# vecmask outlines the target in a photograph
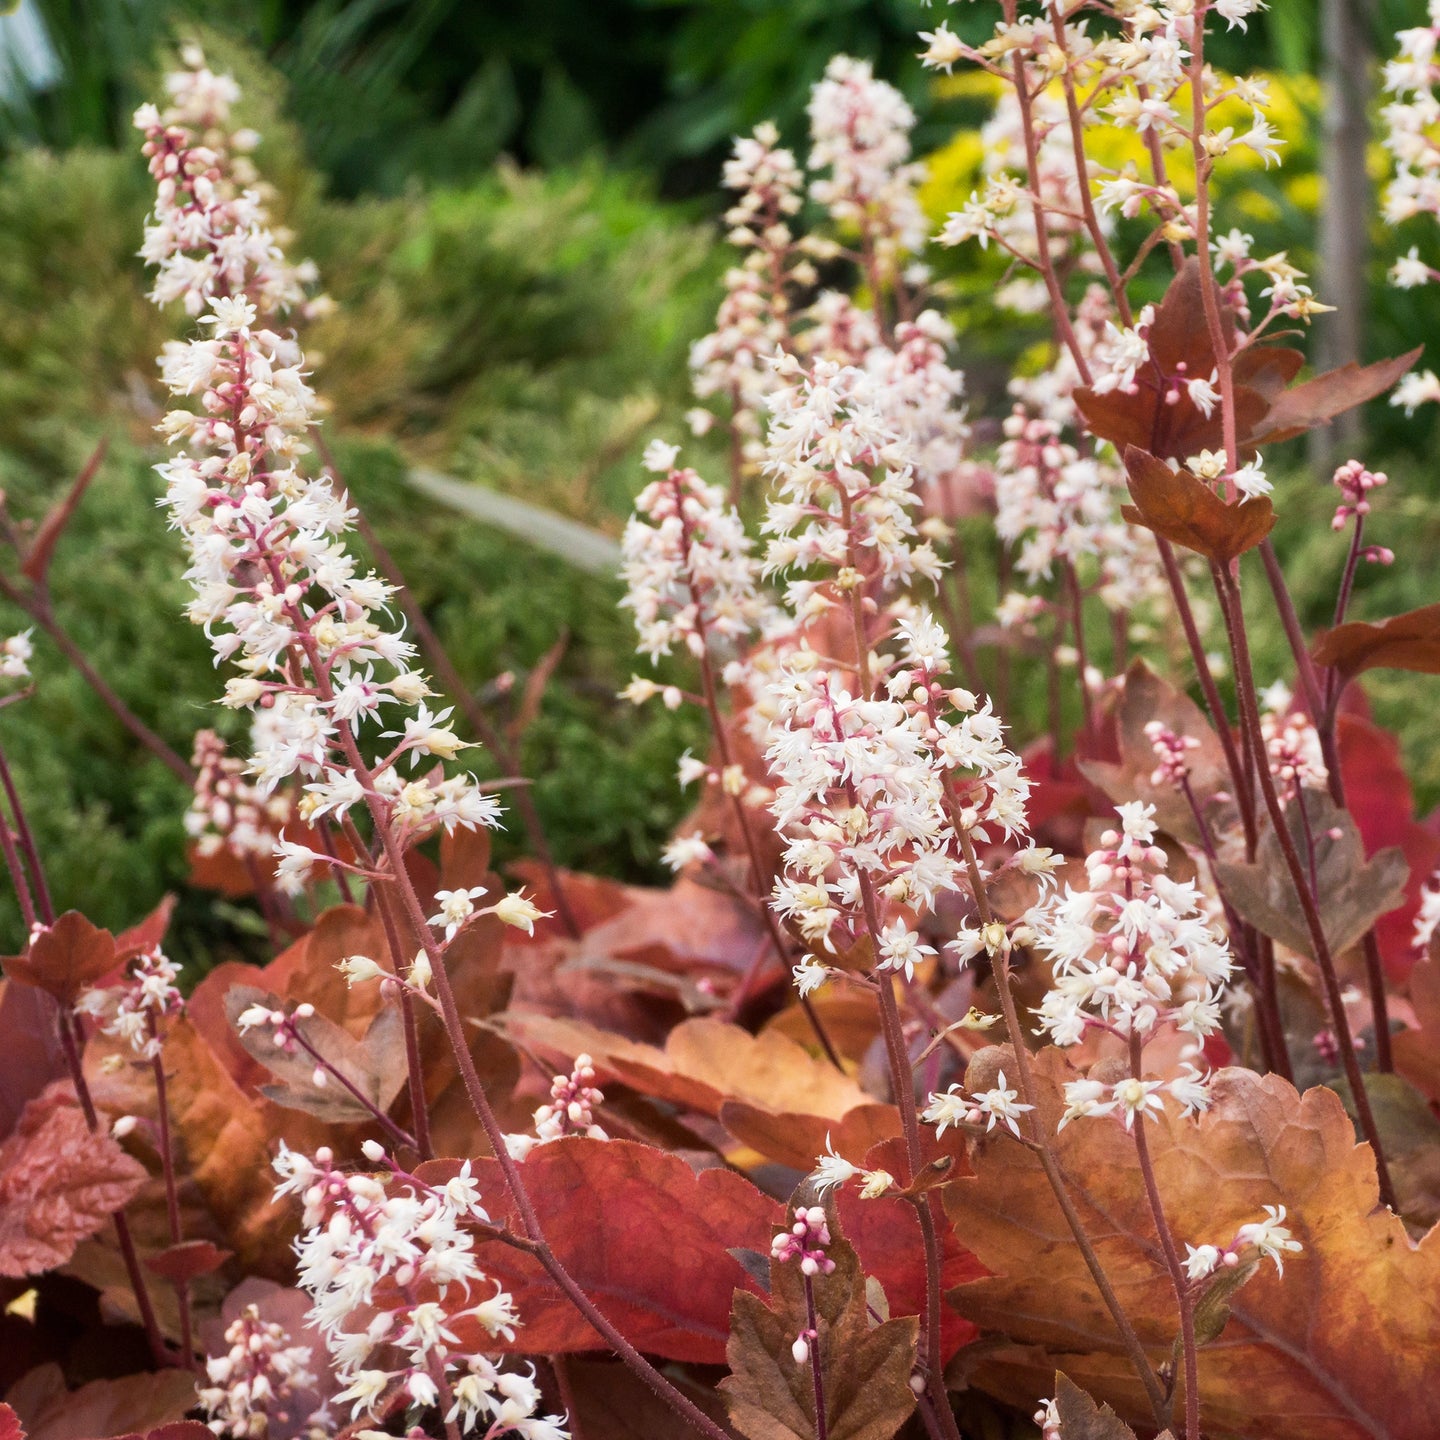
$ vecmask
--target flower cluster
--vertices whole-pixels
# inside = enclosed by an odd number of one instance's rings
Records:
[[[821,81],[814,88],[807,108],[811,130],[810,168],[830,173],[812,182],[811,193],[839,225],[858,232],[863,258],[876,280],[892,285],[906,257],[921,252],[928,238],[928,227],[915,191],[925,168],[910,161],[910,132],[914,124],[913,111],[894,87],[874,76],[870,62],[837,55],[829,61]]]
[[[265,796],[246,778],[244,761],[230,754],[224,741],[214,730],[202,729],[195,736],[192,762],[197,773],[191,801],[184,818],[185,831],[194,843],[197,856],[205,858],[226,850],[246,861],[268,862],[274,854],[277,842],[294,810],[290,796],[282,790]]]
[[[209,334],[168,348],[161,362],[163,381],[176,398],[198,397],[198,410],[175,408],[158,427],[179,453],[158,468],[168,487],[163,504],[189,547],[190,619],[206,628],[218,660],[233,661],[241,673],[227,683],[225,704],[258,713],[251,770],[262,798],[294,775],[307,782],[300,818],[343,817],[358,804],[407,841],[432,829],[498,825],[499,806],[468,777],[403,779],[399,763],[453,759],[464,746],[448,724],[449,711],[431,711],[427,680],[412,668],[414,646],[383,621],[391,587],[359,567],[343,541],[354,515],[328,477],[302,473],[317,405],[297,342],[271,329],[264,319],[279,305],[270,239],[263,248],[232,243],[236,223],[221,185],[205,178],[214,156],[183,115],[165,121],[145,111],[138,118],[161,190],[162,212],[182,190],[186,225],[175,230],[173,257],[195,255],[204,273],[188,290]],[[399,707],[400,724],[377,737],[398,742],[367,766],[358,743],[365,726],[379,726],[384,706]]]
[[[1203,1281],[1218,1270],[1237,1267],[1252,1255],[1273,1260],[1278,1274],[1283,1274],[1283,1258],[1286,1254],[1299,1253],[1303,1248],[1301,1242],[1295,1240],[1285,1223],[1287,1208],[1283,1205],[1264,1205],[1265,1219],[1240,1226],[1231,1242],[1223,1248],[1210,1244],[1203,1244],[1197,1247],[1187,1244],[1185,1266],[1187,1277],[1191,1282]]]
[[[592,1058],[582,1053],[576,1057],[571,1074],[554,1076],[551,1084],[550,1101],[536,1110],[533,1116],[535,1136],[515,1134],[506,1136],[506,1146],[512,1157],[523,1161],[537,1145],[543,1145],[570,1135],[580,1135],[603,1141],[610,1139],[604,1129],[595,1122],[595,1109],[604,1102],[604,1093],[595,1085],[596,1073]]]
[[[1261,734],[1268,761],[1268,767],[1277,784],[1277,791],[1283,803],[1295,798],[1303,788],[1322,789],[1327,785],[1328,773],[1323,756],[1318,733],[1309,716],[1293,707],[1293,698],[1287,686],[1281,683],[1268,688],[1262,695]]]
[[[1208,925],[1195,882],[1177,883],[1166,874],[1166,852],[1155,844],[1154,807],[1136,802],[1118,807],[1122,830],[1108,830],[1086,860],[1087,890],[1069,888],[1033,907],[1026,917],[1037,950],[1051,962],[1055,978],[1039,1009],[1040,1027],[1060,1046],[1077,1045],[1090,1027],[1104,1029],[1123,1037],[1150,1037],[1161,1022],[1169,1022],[1198,1041],[1220,1029],[1220,991],[1232,972],[1228,946]],[[1128,1126],[1136,1114],[1160,1109],[1163,1088],[1189,1112],[1208,1105],[1203,1079],[1188,1061],[1182,1076],[1168,1082],[1144,1081],[1136,1075],[1111,1087],[1089,1079],[1066,1086],[1071,1117],[1120,1111]]]
[[[917,579],[938,580],[942,565],[929,541],[916,541],[913,449],[908,437],[891,428],[876,398],[874,379],[864,370],[819,359],[807,369],[791,356],[778,366],[791,382],[772,397],[765,469],[776,483],[763,528],[772,538],[764,562],[769,573],[820,564],[837,569],[836,586],[843,591],[862,584],[862,572],[876,568],[883,588],[891,591]],[[813,606],[825,608],[814,581],[791,583],[786,603],[802,619]]]
[[[179,1014],[184,1008],[184,1000],[176,983],[180,967],[167,958],[158,946],[153,946],[133,961],[122,980],[113,985],[91,988],[82,994],[76,1004],[76,1011],[97,1020],[104,1034],[123,1040],[135,1053],[148,1060],[159,1058],[162,1043],[161,1024],[164,1019]]]
[[[790,1265],[798,1262],[807,1285],[818,1275],[833,1275],[836,1263],[824,1252],[830,1243],[830,1226],[821,1207],[797,1205],[795,1209],[795,1221],[788,1230],[782,1230],[770,1244],[770,1264],[775,1265]],[[795,1338],[789,1350],[797,1365],[804,1365],[810,1358],[810,1349],[820,1337],[813,1325],[807,1325]]]
[[[803,177],[792,153],[779,145],[778,129],[768,122],[757,127],[752,136],[738,138],[723,171],[724,184],[740,196],[726,213],[729,241],[745,252],[743,263],[728,269],[714,331],[693,344],[690,355],[692,382],[697,399],[722,398],[728,403],[732,444],[739,464],[753,465],[760,457],[760,420],[766,397],[776,385],[772,357],[790,347],[792,293],[814,286],[817,271],[805,252],[816,247],[807,239],[796,240],[790,224],[802,205]],[[698,434],[707,433],[715,418],[708,409],[691,411],[691,428]]]
[[[1440,74],[1435,55],[1440,38],[1440,2],[1430,0],[1428,24],[1401,31],[1397,36],[1399,54],[1384,65],[1384,90],[1395,98],[1383,108],[1384,144],[1396,163],[1396,172],[1383,197],[1383,212],[1387,223],[1394,226],[1420,213],[1440,216],[1440,146],[1435,139],[1440,120],[1440,102],[1435,93]],[[1396,264],[1391,276],[1393,283],[1406,288],[1434,280],[1438,273],[1412,252]]]
[[[211,72],[200,49],[190,44],[181,52],[185,68],[165,77],[171,101],[163,112],[150,103],[137,110],[133,123],[145,136],[144,152],[157,185],[157,203],[140,254],[157,271],[151,298],[161,306],[181,299],[188,314],[199,317],[218,297],[245,297],[265,316],[295,309],[306,314],[324,314],[330,303],[322,298],[308,299],[307,288],[317,278],[313,264],[290,265],[283,252],[284,233],[271,229],[263,190],[248,156],[260,139],[252,130],[231,130],[231,112],[241,93],[232,77]]]
[[[510,1295],[480,1269],[468,1224],[489,1222],[467,1161],[443,1186],[433,1186],[390,1165],[388,1174],[345,1174],[325,1148],[310,1159],[282,1147],[274,1165],[281,1178],[276,1195],[296,1194],[302,1202],[305,1231],[297,1243],[300,1283],[312,1296],[311,1322],[324,1336],[343,1388],[335,1403],[351,1405],[351,1418],[376,1416],[384,1399],[397,1392],[416,1405],[440,1408],[444,1420],[491,1437],[514,1433],[528,1440],[558,1440],[566,1435],[561,1418],[535,1415],[541,1397],[532,1375],[500,1369],[493,1360],[463,1348],[453,1327],[463,1321],[493,1337],[511,1338],[518,1321]],[[381,1146],[370,1140],[364,1150],[372,1164],[389,1163]],[[493,1286],[494,1293],[475,1302],[473,1296]]]
[[[198,1401],[206,1412],[208,1429],[223,1440],[261,1440],[278,1428],[294,1429],[292,1406],[301,1394],[316,1387],[317,1377],[311,1368],[313,1356],[310,1346],[292,1344],[288,1332],[279,1324],[261,1319],[258,1309],[251,1304],[224,1330],[227,1352],[205,1359],[205,1381],[198,1388]],[[330,1415],[322,1409],[311,1414],[294,1432],[303,1437],[330,1435],[333,1429]]]
[[[0,679],[26,679],[30,677],[29,663],[33,655],[33,647],[30,637],[32,632],[27,630],[9,636],[0,641]]]
[[[786,837],[785,874],[776,884],[773,905],[812,944],[832,950],[873,930],[879,967],[913,973],[915,964],[932,951],[901,918],[881,926],[880,902],[930,910],[942,891],[955,888],[964,866],[958,834],[986,839],[991,825],[1011,836],[1023,830],[1029,786],[1017,758],[1004,747],[1002,726],[990,708],[965,691],[943,689],[944,649],[941,628],[922,611],[901,623],[899,664],[889,673],[884,693],[869,700],[855,693],[810,650],[793,654],[768,693],[772,719],[767,759],[778,784],[773,808],[778,827]]]
[[[993,1087],[967,1096],[959,1085],[951,1085],[945,1093],[932,1093],[922,1116],[923,1121],[936,1125],[938,1138],[949,1127],[962,1125],[978,1126],[983,1123],[987,1132],[993,1131],[997,1123],[1003,1123],[1014,1135],[1019,1136],[1019,1118],[1034,1107],[1018,1101],[1018,1091],[1008,1086],[1004,1070],[999,1070]]]
[[[679,643],[694,656],[723,654],[755,629],[761,615],[761,602],[756,589],[756,567],[749,554],[751,543],[735,510],[727,505],[722,491],[705,483],[694,470],[674,468],[675,450],[654,441],[647,451],[647,465],[660,474],[638,496],[622,540],[622,576],[628,591],[621,604],[634,612],[640,651],[655,660]]]

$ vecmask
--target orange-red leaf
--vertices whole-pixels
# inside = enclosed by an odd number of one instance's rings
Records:
[[[1412,368],[1423,352],[1423,344],[1404,355],[1362,367],[1353,362],[1324,373],[1286,391],[1277,398],[1262,421],[1247,434],[1244,427],[1240,427],[1243,445],[1270,444],[1296,437],[1384,393]]]
[[[116,942],[109,931],[95,926],[79,911],[64,912],[51,926],[41,930],[22,955],[4,958],[1,962],[7,976],[18,982],[44,989],[63,1004],[72,1005],[83,990],[94,984],[116,966]]]
[[[218,1270],[230,1257],[232,1252],[221,1248],[206,1240],[194,1240],[173,1245],[159,1253],[146,1257],[145,1264],[149,1270],[174,1284],[185,1283]]]
[[[58,1085],[26,1106],[14,1134],[0,1146],[0,1275],[17,1278],[41,1273],[67,1263],[79,1242],[93,1235],[136,1195],[146,1179],[146,1170],[106,1134],[92,1134],[73,1094]]]
[[[1125,519],[1148,528],[1169,541],[1224,564],[1263,541],[1275,524],[1276,515],[1268,497],[1257,497],[1229,505],[1205,484],[1185,470],[1176,471],[1155,456],[1132,446],[1123,452],[1134,505],[1121,508]]]
[[[8,1398],[30,1440],[126,1440],[135,1435],[155,1436],[159,1440],[201,1440],[191,1427],[180,1428],[184,1414],[195,1406],[195,1382],[192,1373],[179,1369],[125,1376],[119,1379],[95,1381],[68,1392],[59,1365],[45,1364],[26,1374],[11,1388]]]
[[[632,1142],[571,1137],[535,1148],[521,1170],[549,1246],[604,1315],[641,1351],[669,1359],[712,1364],[724,1363],[732,1293],[749,1282],[732,1249],[768,1251],[781,1207],[739,1174],[718,1168],[694,1173],[681,1157]],[[478,1246],[484,1268],[511,1292],[525,1323],[507,1348],[523,1355],[605,1349],[599,1336],[530,1256],[496,1241]],[[504,1187],[496,1161],[476,1161],[475,1170],[491,1219],[520,1229],[514,1214],[507,1214]],[[497,1342],[476,1333],[476,1348],[493,1351]]]
[[[1325,632],[1315,642],[1312,651],[1316,663],[1337,669],[1348,679],[1373,668],[1387,668],[1430,674],[1440,673],[1440,604],[1433,604],[1375,623],[1351,621]]]
[[[1287,1206],[1286,1223],[1305,1248],[1286,1259],[1283,1277],[1267,1262],[1227,1301],[1231,1317],[1218,1340],[1199,1353],[1203,1430],[1243,1440],[1431,1440],[1435,1432],[1431,1374],[1440,1345],[1440,1229],[1413,1244],[1402,1221],[1378,1204],[1375,1165],[1334,1091],[1318,1087],[1301,1095],[1279,1077],[1230,1068],[1216,1073],[1212,1110],[1195,1122],[1168,1112],[1146,1130],[1170,1229],[1183,1243],[1224,1245],[1267,1204]],[[977,1146],[973,1176],[947,1189],[945,1205],[962,1241],[997,1273],[951,1294],[963,1314],[1012,1342],[977,1354],[973,1377],[981,1388],[1027,1406],[1050,1391],[1056,1366],[1131,1424],[1150,1424],[1148,1405],[1033,1152],[1009,1141]],[[1113,1120],[1077,1121],[1058,1135],[1056,1153],[1101,1262],[1154,1364],[1170,1360],[1178,1322],[1132,1140]],[[1036,1058],[1041,1094],[1040,1122],[1052,1133],[1062,1105],[1058,1087],[1073,1074],[1053,1050]]]

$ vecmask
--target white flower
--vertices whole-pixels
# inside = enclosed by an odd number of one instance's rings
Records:
[[[485,886],[476,886],[468,889],[446,890],[437,890],[435,898],[439,906],[438,913],[428,918],[427,923],[437,928],[443,926],[447,943],[451,940],[474,912],[474,901],[488,893]]]
[[[1220,1262],[1221,1251],[1214,1245],[1204,1244],[1198,1247],[1192,1247],[1187,1242],[1185,1267],[1188,1278],[1193,1281],[1203,1279],[1212,1273]]]
[[[1297,1253],[1303,1251],[1303,1245],[1295,1239],[1284,1223],[1286,1216],[1286,1206],[1264,1205],[1266,1219],[1241,1226],[1236,1235],[1236,1245],[1254,1246],[1261,1254],[1274,1260],[1278,1274],[1283,1272],[1283,1256],[1287,1253]]]
[[[861,1173],[860,1169],[835,1153],[831,1137],[827,1132],[826,1153],[817,1158],[816,1168],[812,1173],[817,1193],[822,1195],[828,1190],[847,1183]]]
[[[1018,1138],[1019,1134],[1018,1120],[1023,1113],[1035,1107],[1017,1102],[1018,1091],[1006,1087],[1006,1078],[1003,1070],[998,1073],[996,1087],[973,1095],[973,1102],[982,1112],[988,1115],[987,1131],[993,1130],[997,1120],[1002,1121]]]
[[[928,1104],[921,1115],[922,1121],[937,1125],[937,1138],[943,1134],[948,1127],[960,1125],[965,1120],[973,1105],[957,1084],[952,1084],[945,1093],[930,1093]]]
[[[1163,1112],[1163,1099],[1158,1092],[1162,1087],[1162,1081],[1143,1081],[1132,1077],[1115,1084],[1112,1089],[1112,1095],[1123,1116],[1125,1128],[1131,1131],[1137,1114],[1142,1117]]]
[[[914,980],[914,967],[926,957],[936,955],[935,949],[920,942],[919,936],[898,921],[882,929],[878,948],[880,957],[877,968],[904,971],[907,980]]]
[[[680,447],[654,438],[649,441],[645,448],[642,458],[642,463],[645,469],[654,473],[665,474],[674,468],[680,452]]]

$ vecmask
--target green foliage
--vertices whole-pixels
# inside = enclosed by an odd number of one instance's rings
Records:
[[[403,470],[416,458],[613,529],[639,482],[638,456],[651,420],[685,407],[685,351],[713,308],[718,258],[706,233],[648,198],[639,183],[599,172],[542,176],[506,169],[478,183],[395,200],[327,200],[301,161],[294,131],[275,122],[275,79],[242,55],[230,56],[256,100],[249,115],[268,135],[260,162],[279,183],[296,253],[315,256],[340,312],[306,333],[343,470],[468,678],[478,686],[509,670],[522,680],[562,631],[574,637],[523,745],[543,816],[561,862],[633,879],[659,878],[658,846],[687,803],[674,789],[678,753],[703,742],[689,716],[634,711],[613,698],[631,672],[632,633],[616,607],[620,588],[444,511],[407,488]],[[80,148],[59,155],[24,151],[0,165],[0,484],[17,519],[38,520],[104,433],[112,452],[60,548],[51,577],[57,613],[122,697],[184,755],[197,728],[232,721],[212,703],[220,687],[202,636],[181,619],[180,549],[155,509],[156,352],[189,322],[153,311],[135,252],[150,194],[139,158]],[[183,788],[124,733],[41,635],[37,635],[36,695],[0,718],[0,736],[21,777],[61,905],[82,903],[99,923],[125,924],[183,879]],[[192,894],[181,909],[179,952],[204,964],[245,939],[233,909]],[[0,937],[13,944],[19,919],[6,895]],[[0,605],[0,634],[22,627],[23,618]],[[508,859],[520,846],[508,835],[499,850]]]

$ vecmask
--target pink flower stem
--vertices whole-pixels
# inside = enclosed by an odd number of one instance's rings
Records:
[[[1134,1119],[1132,1130],[1147,1197],[1178,1307],[1185,1378],[1185,1440],[1201,1440],[1199,1402],[1198,1358],[1192,1298],[1176,1244],[1164,1211],[1145,1132],[1146,1119],[1143,1110]],[[1139,1082],[1142,1078],[1142,1038],[1133,1032],[1130,1037],[1130,1059],[1132,1076]]]
[[[16,847],[14,834],[4,811],[0,808],[0,850],[3,854],[19,904],[24,932],[21,942],[22,948],[38,921],[30,884]]]
[[[419,1047],[418,1023],[414,1005],[408,990],[401,985],[399,999],[401,1009],[407,1061],[407,1086],[412,1115],[411,1119],[417,1152],[422,1160],[434,1157],[422,1059]],[[378,885],[372,889],[385,931],[394,969],[398,971],[404,961],[405,951],[402,947],[397,920],[393,912],[386,886]]]

